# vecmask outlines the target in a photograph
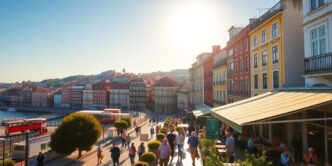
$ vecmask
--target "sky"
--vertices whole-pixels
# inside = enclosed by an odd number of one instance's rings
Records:
[[[103,71],[114,69],[121,72],[124,67],[127,72],[140,73],[159,71],[168,71],[172,69],[189,68],[195,61],[196,56],[204,52],[211,52],[213,45],[220,45],[224,47],[229,37],[228,30],[232,25],[239,26],[247,26],[249,18],[257,17],[263,12],[256,9],[264,9],[272,7],[279,0],[138,0],[55,0],[51,1],[39,0],[0,0],[0,82],[20,82],[24,80],[37,81],[53,78],[62,78],[68,76],[82,74],[86,75],[97,74]]]

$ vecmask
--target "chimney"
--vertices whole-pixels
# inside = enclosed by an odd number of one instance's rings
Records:
[[[213,52],[212,53],[214,54],[219,52],[220,50],[220,45],[214,45],[213,47],[212,45],[212,50]]]
[[[255,21],[259,19],[257,18],[249,18],[249,24],[251,24],[255,22]]]

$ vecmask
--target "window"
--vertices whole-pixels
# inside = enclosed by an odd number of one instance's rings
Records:
[[[249,88],[250,90],[249,85],[249,78],[246,78],[246,96],[249,96]]]
[[[263,73],[262,78],[263,76],[263,89],[267,89],[267,73]]]
[[[278,48],[278,46],[273,46],[272,49],[272,55],[273,63],[278,63],[279,59]]]
[[[238,82],[239,81],[235,80],[234,90],[234,94],[237,95],[238,95],[239,91],[238,84]]]
[[[246,39],[245,44],[245,51],[248,51],[249,49],[249,44],[248,39]]]
[[[234,73],[237,74],[238,68],[238,64],[236,60],[234,63]]]
[[[256,47],[257,45],[257,38],[256,34],[253,38],[253,46]]]
[[[278,37],[277,36],[278,32],[278,28],[277,23],[273,23],[272,26],[272,38]]]
[[[247,54],[245,62],[246,60],[245,64],[246,62],[246,71],[249,71],[249,64],[250,66],[249,60],[249,56]]]
[[[240,67],[239,65],[240,69],[241,74],[243,71],[243,61],[241,57],[239,63]]]
[[[258,63],[258,59],[257,54],[254,54],[254,68],[257,68],[258,64],[257,61]]]
[[[244,83],[242,78],[240,81],[240,95],[243,95],[244,93],[244,85],[243,87]]]
[[[265,50],[263,51],[262,52],[262,64],[264,67],[267,63],[267,51]]]
[[[232,48],[228,50],[228,55],[229,57],[233,56],[233,49]]]
[[[231,61],[228,65],[228,74],[231,75],[233,74],[233,63]]]
[[[311,12],[312,11],[324,5],[325,4],[325,0],[311,0],[311,6],[310,4],[311,8]]]
[[[326,39],[325,26],[322,26],[322,27],[315,29],[311,31],[311,43],[312,55],[315,56],[320,55],[326,53]]]
[[[266,42],[266,31],[265,28],[262,32],[262,43]]]
[[[256,73],[254,76],[254,88],[257,89],[258,89],[258,75]]]
[[[273,71],[273,88],[279,88],[279,71]]]
[[[242,53],[242,44],[241,42],[239,49],[241,50],[238,52]]]

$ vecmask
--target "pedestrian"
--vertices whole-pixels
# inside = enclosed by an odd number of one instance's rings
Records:
[[[170,128],[170,133],[168,133],[166,137],[171,148],[171,160],[173,160],[174,154],[174,149],[176,141],[176,135],[172,132],[174,132],[174,128]]]
[[[168,141],[166,137],[165,139],[164,137],[163,142],[159,147],[157,151],[158,151],[158,153],[160,160],[160,166],[167,166],[168,164],[171,153],[171,148],[169,144],[168,145]]]
[[[137,126],[135,127],[136,137],[138,137],[139,133],[139,126]]]
[[[302,161],[303,145],[302,138],[301,140],[300,133],[296,133],[294,137],[292,139],[291,143],[294,150],[294,153],[295,161],[300,162]]]
[[[44,164],[43,165],[45,157],[42,153],[43,152],[39,152],[38,156],[37,157],[37,166],[43,166]]]
[[[139,126],[139,134],[141,134],[141,126]]]
[[[129,149],[131,141],[131,138],[128,132],[126,139],[126,147]]]
[[[160,126],[158,124],[156,127],[156,133],[158,134],[160,130]]]
[[[116,146],[114,142],[113,145],[111,149],[110,148],[111,157],[113,161],[113,166],[120,165],[119,163],[120,153],[121,155],[119,147]]]
[[[231,131],[227,131],[229,132],[226,132],[226,138],[227,136],[225,144],[226,146],[226,161],[230,163],[233,163],[234,161],[234,139],[233,135]]]
[[[139,144],[138,150],[139,160],[141,160],[141,157],[144,152],[145,154],[146,149],[144,145],[144,142],[141,142],[140,146]]]
[[[151,126],[150,130],[151,138],[153,138],[154,132],[155,132],[153,126]]]
[[[193,166],[195,166],[195,160],[197,157],[197,159],[201,157],[199,156],[197,148],[198,144],[198,139],[195,133],[195,131],[193,131],[192,130],[191,135],[188,140],[189,148],[191,156]]]
[[[152,121],[151,117],[150,119],[149,117],[149,123],[151,126]]]
[[[101,164],[102,163],[103,155],[101,147],[101,145],[99,145],[97,149],[97,161],[98,159],[97,165]]]
[[[180,156],[182,161],[182,153],[183,155],[182,149],[184,144],[184,140],[185,140],[183,129],[182,131],[181,129],[176,137],[176,142],[178,149],[178,159],[180,159]]]
[[[126,146],[126,137],[127,137],[125,132],[122,132],[121,136],[122,148],[125,146]]]
[[[134,143],[132,143],[130,148],[129,149],[129,155],[130,161],[132,166],[134,166],[135,162],[135,156],[137,152],[136,147],[135,148]]]

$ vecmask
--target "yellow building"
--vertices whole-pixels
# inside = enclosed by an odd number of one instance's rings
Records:
[[[223,105],[225,105],[227,101],[227,65],[226,61],[227,55],[227,50],[228,49],[224,48],[215,55],[213,59],[213,107],[217,107]]]
[[[304,86],[304,81],[303,77],[304,71],[304,54],[303,41],[302,18],[302,9],[297,7],[290,1],[281,0],[251,25],[250,37],[251,59],[251,95],[254,96],[277,88],[298,87]]]

